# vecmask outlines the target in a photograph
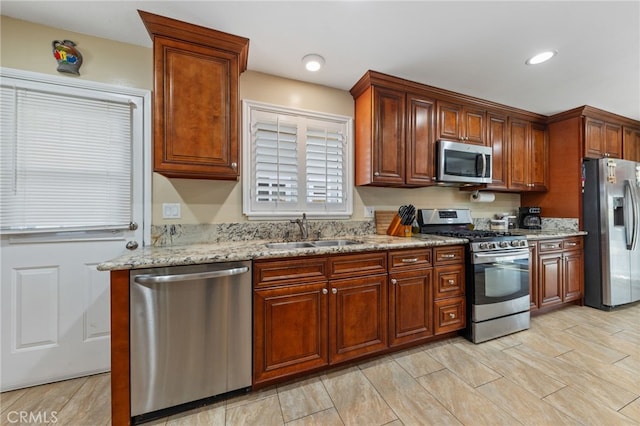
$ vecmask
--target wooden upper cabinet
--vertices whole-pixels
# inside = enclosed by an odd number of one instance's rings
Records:
[[[548,141],[546,129],[544,125],[517,119],[511,119],[509,125],[509,161],[508,188],[513,190],[526,191],[546,191],[548,186]]]
[[[590,117],[585,117],[584,121],[585,135],[584,147],[585,147],[584,157],[591,158],[601,158],[605,157],[618,158],[622,158],[622,154],[623,134],[621,125]]]
[[[623,158],[627,160],[640,162],[640,128],[636,128],[624,126],[623,131]]]
[[[492,183],[487,186],[491,189],[507,189],[507,180],[509,160],[508,153],[508,139],[507,116],[491,112],[487,114],[488,130],[488,145],[492,147]]]
[[[153,145],[154,171],[169,177],[237,180],[239,175],[240,146],[239,141],[240,126],[238,82],[240,74],[246,69],[249,40],[244,38],[141,11],[138,11],[153,41],[154,47]]]
[[[487,145],[486,134],[486,121],[487,113],[484,109],[468,105],[458,104],[442,101],[438,101],[437,105],[438,111],[438,135],[437,139],[451,140],[482,145]]]
[[[435,180],[434,135],[434,128],[435,100],[415,94],[408,93],[406,100],[406,176],[405,180],[408,185],[415,186],[432,184]]]

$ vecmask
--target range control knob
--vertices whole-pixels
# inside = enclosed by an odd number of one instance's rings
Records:
[[[517,247],[521,246],[521,241],[516,240],[512,240],[514,241],[511,241],[511,246],[516,247]]]
[[[499,243],[499,245],[501,248],[505,248],[509,246],[509,243],[507,241],[503,241]]]
[[[489,248],[489,244],[485,242],[479,244],[479,248],[485,250]]]
[[[496,248],[496,244],[494,243],[489,243],[489,248],[494,249]]]

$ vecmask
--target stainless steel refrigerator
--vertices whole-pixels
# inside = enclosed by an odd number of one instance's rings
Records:
[[[589,233],[585,238],[585,304],[600,309],[607,310],[636,301],[640,299],[640,163],[616,159],[584,160],[583,228]]]

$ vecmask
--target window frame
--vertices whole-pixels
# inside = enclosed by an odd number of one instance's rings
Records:
[[[298,218],[304,213],[310,218],[335,219],[350,219],[353,214],[353,187],[354,177],[353,144],[353,117],[346,116],[283,106],[249,100],[242,100],[242,109],[243,113],[242,122],[243,147],[242,164],[242,212],[250,220],[273,220]],[[289,210],[275,209],[265,210],[257,209],[251,195],[256,191],[253,178],[255,160],[254,155],[255,145],[252,136],[252,121],[254,112],[294,117],[295,121],[306,120],[315,124],[319,121],[331,122],[333,127],[338,124],[344,128],[344,155],[342,165],[343,177],[344,207],[336,210],[328,209],[321,210],[313,208],[307,201],[306,182],[298,179],[299,187],[298,202],[294,209]],[[304,139],[297,141],[299,149],[298,154],[303,160],[299,159],[299,163],[304,164],[306,170],[306,133]],[[306,176],[306,171],[298,170],[298,176]]]

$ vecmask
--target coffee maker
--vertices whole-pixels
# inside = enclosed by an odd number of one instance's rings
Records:
[[[519,228],[524,229],[541,229],[541,207],[520,207],[519,210],[518,220],[518,224]]]

